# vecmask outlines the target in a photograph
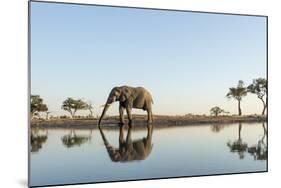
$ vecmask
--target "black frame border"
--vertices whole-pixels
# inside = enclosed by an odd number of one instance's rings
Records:
[[[213,14],[224,15],[241,16],[260,17],[264,17],[266,20],[265,28],[266,30],[266,78],[268,83],[268,51],[269,53],[268,46],[268,16],[266,15],[253,14],[249,14],[222,12],[195,11],[190,10],[176,9],[154,8],[141,7],[112,5],[99,4],[81,3],[68,2],[52,1],[30,0],[28,2],[28,57],[27,61],[28,67],[28,93],[27,97],[28,105],[27,109],[28,115],[28,123],[27,121],[28,129],[28,187],[32,188],[35,187],[44,187],[65,186],[74,185],[97,184],[104,183],[125,182],[151,180],[173,179],[180,178],[202,177],[215,176],[233,175],[246,174],[252,174],[269,172],[268,167],[269,162],[268,161],[268,154],[267,152],[266,170],[262,171],[258,171],[240,172],[216,174],[216,173],[212,174],[185,176],[166,177],[152,178],[137,179],[127,180],[114,180],[110,181],[90,182],[77,183],[63,184],[49,184],[37,186],[31,186],[30,183],[31,176],[30,171],[31,160],[30,147],[30,134],[31,136],[30,129],[30,121],[31,119],[29,111],[30,111],[30,105],[31,83],[31,2],[34,2],[50,4],[65,4],[69,5],[90,6],[100,7],[123,8],[140,9],[147,10],[170,11],[183,12],[200,13]],[[268,94],[268,88],[267,90],[267,106],[266,111],[267,115],[266,119],[267,127],[267,151],[268,149],[268,114],[269,110],[268,109],[269,105]]]

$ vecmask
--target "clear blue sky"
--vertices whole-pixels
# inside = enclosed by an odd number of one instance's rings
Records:
[[[67,114],[60,109],[62,101],[68,97],[79,98],[92,101],[95,108],[95,115],[100,114],[102,109],[100,106],[105,103],[108,94],[113,87],[122,85],[143,86],[151,92],[154,100],[153,110],[155,114],[185,114],[189,113],[202,114],[209,114],[210,107],[219,106],[232,113],[237,113],[237,101],[229,100],[225,97],[229,87],[237,85],[238,80],[243,80],[247,86],[255,78],[266,77],[266,17],[255,17],[185,12],[88,6],[32,2],[31,7],[31,93],[41,95],[51,111],[55,114]],[[242,102],[242,110],[244,114],[261,113],[262,105],[256,96],[249,94]],[[116,104],[110,109],[109,114],[118,114],[118,108]],[[136,109],[134,113],[145,113]]]

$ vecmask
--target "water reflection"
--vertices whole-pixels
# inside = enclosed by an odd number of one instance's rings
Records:
[[[215,124],[210,126],[211,131],[215,133],[219,133],[221,130],[225,128],[225,125],[219,124]]]
[[[253,156],[254,158],[254,160],[267,160],[267,143],[265,140],[265,139],[267,135],[267,130],[264,122],[262,125],[263,129],[263,137],[256,142],[258,143],[250,147],[247,146],[249,145],[245,142],[243,142],[241,135],[242,125],[243,124],[239,123],[238,132],[238,139],[233,142],[229,141],[227,144],[227,145],[230,149],[231,152],[238,153],[240,159],[244,159],[245,155],[245,152],[247,152]]]
[[[255,160],[267,160],[267,153],[268,155],[267,146],[267,141],[265,141],[265,139],[267,135],[267,130],[265,126],[265,123],[262,124],[263,128],[263,135],[261,139],[259,140],[258,140],[257,144],[248,148],[248,152],[253,156]]]
[[[193,176],[215,174],[267,171],[267,124],[262,125],[259,121],[258,123],[227,124],[217,125],[205,124],[161,127],[154,124],[154,127],[142,128],[135,127],[131,129],[115,127],[107,130],[104,126],[100,131],[94,128],[91,137],[90,129],[78,128],[72,130],[68,128],[51,128],[44,130],[33,130],[32,135],[32,151],[40,151],[37,153],[31,153],[30,157],[31,161],[30,165],[31,185],[33,186],[57,184],[65,184],[89,182],[97,182],[138,179],[144,179],[152,177],[158,178],[180,176]],[[238,153],[241,152],[246,156],[240,161]],[[95,136],[94,131],[98,131],[102,135]],[[87,142],[87,137],[89,140],[92,136],[91,141]],[[247,148],[243,147],[246,143]],[[157,146],[153,147],[152,143]]]
[[[100,127],[99,128],[103,141],[107,151],[110,158],[113,162],[126,162],[146,159],[150,154],[152,149],[153,144],[152,143],[152,138],[153,126],[148,124],[147,129],[147,136],[141,139],[133,140],[131,135],[132,133],[132,129],[130,126],[127,133],[126,140],[124,138],[124,126],[119,127],[119,148],[115,148],[111,145],[109,143],[104,133]]]
[[[40,130],[37,128],[35,129],[31,129],[31,135],[30,140],[31,138],[31,152],[35,153],[39,152],[40,149],[42,149],[42,145],[47,141],[48,137],[48,131],[46,130]]]
[[[246,152],[247,148],[247,143],[243,142],[241,135],[242,125],[243,124],[239,123],[238,132],[238,139],[233,142],[229,141],[227,144],[227,145],[230,149],[231,152],[238,153],[240,159],[243,159],[245,155],[243,154]]]
[[[80,135],[76,134],[75,130],[73,129],[72,128],[68,134],[63,136],[61,139],[62,142],[65,147],[70,148],[77,146],[80,147],[80,146],[88,141],[90,141],[92,137],[92,130],[90,130],[90,134],[88,136],[82,135]]]

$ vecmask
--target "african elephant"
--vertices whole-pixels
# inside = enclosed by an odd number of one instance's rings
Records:
[[[129,121],[129,126],[133,125],[132,124],[132,108],[142,109],[146,111],[147,111],[148,118],[147,120],[149,124],[153,121],[152,112],[152,106],[153,102],[151,94],[144,88],[142,87],[138,87],[122,86],[120,87],[114,87],[111,91],[109,95],[101,116],[99,120],[98,125],[100,125],[101,121],[106,113],[106,112],[111,104],[116,101],[119,101],[119,107],[120,125],[124,125],[124,119],[123,114],[125,108],[126,110]]]
[[[124,136],[123,129],[124,131],[124,126],[120,126],[119,129],[119,147],[115,148],[109,144],[108,140],[107,139],[100,126],[99,128],[103,141],[107,151],[110,158],[113,162],[127,162],[146,159],[150,154],[153,146],[152,141],[152,136],[153,128],[151,124],[150,123],[147,127],[147,136],[141,139],[134,140],[133,141],[131,137],[132,127],[129,127],[125,141]]]

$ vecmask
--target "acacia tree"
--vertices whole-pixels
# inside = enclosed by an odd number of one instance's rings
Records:
[[[70,113],[71,117],[74,118],[75,114],[77,111],[78,110],[82,110],[86,109],[87,103],[86,104],[83,100],[79,99],[75,100],[75,99],[68,97],[70,98],[68,98],[64,101],[63,102],[62,106],[61,108],[66,111]]]
[[[210,114],[216,116],[217,116],[222,113],[230,113],[225,111],[224,110],[217,106],[214,107],[210,109]]]
[[[248,92],[253,93],[251,94],[256,94],[258,98],[262,101],[263,105],[262,115],[264,115],[267,107],[267,92],[268,84],[266,79],[263,78],[253,79],[252,85],[251,83],[247,88]],[[265,96],[265,100],[264,98]]]
[[[93,117],[93,113],[92,109],[93,111],[93,106],[91,101],[88,101],[88,103],[86,103],[85,109],[89,110],[90,114],[90,117]]]
[[[47,105],[43,103],[43,99],[39,96],[41,95],[31,95],[30,108],[30,112],[33,119],[34,115],[39,113],[40,112],[47,112],[48,110],[48,109]]]
[[[242,115],[241,104],[240,105],[242,98],[243,97],[247,95],[247,89],[248,88],[244,87],[244,82],[241,80],[239,80],[237,87],[233,87],[229,88],[229,92],[227,93],[226,97],[230,99],[232,98],[237,100],[238,102],[238,115],[240,116]]]

